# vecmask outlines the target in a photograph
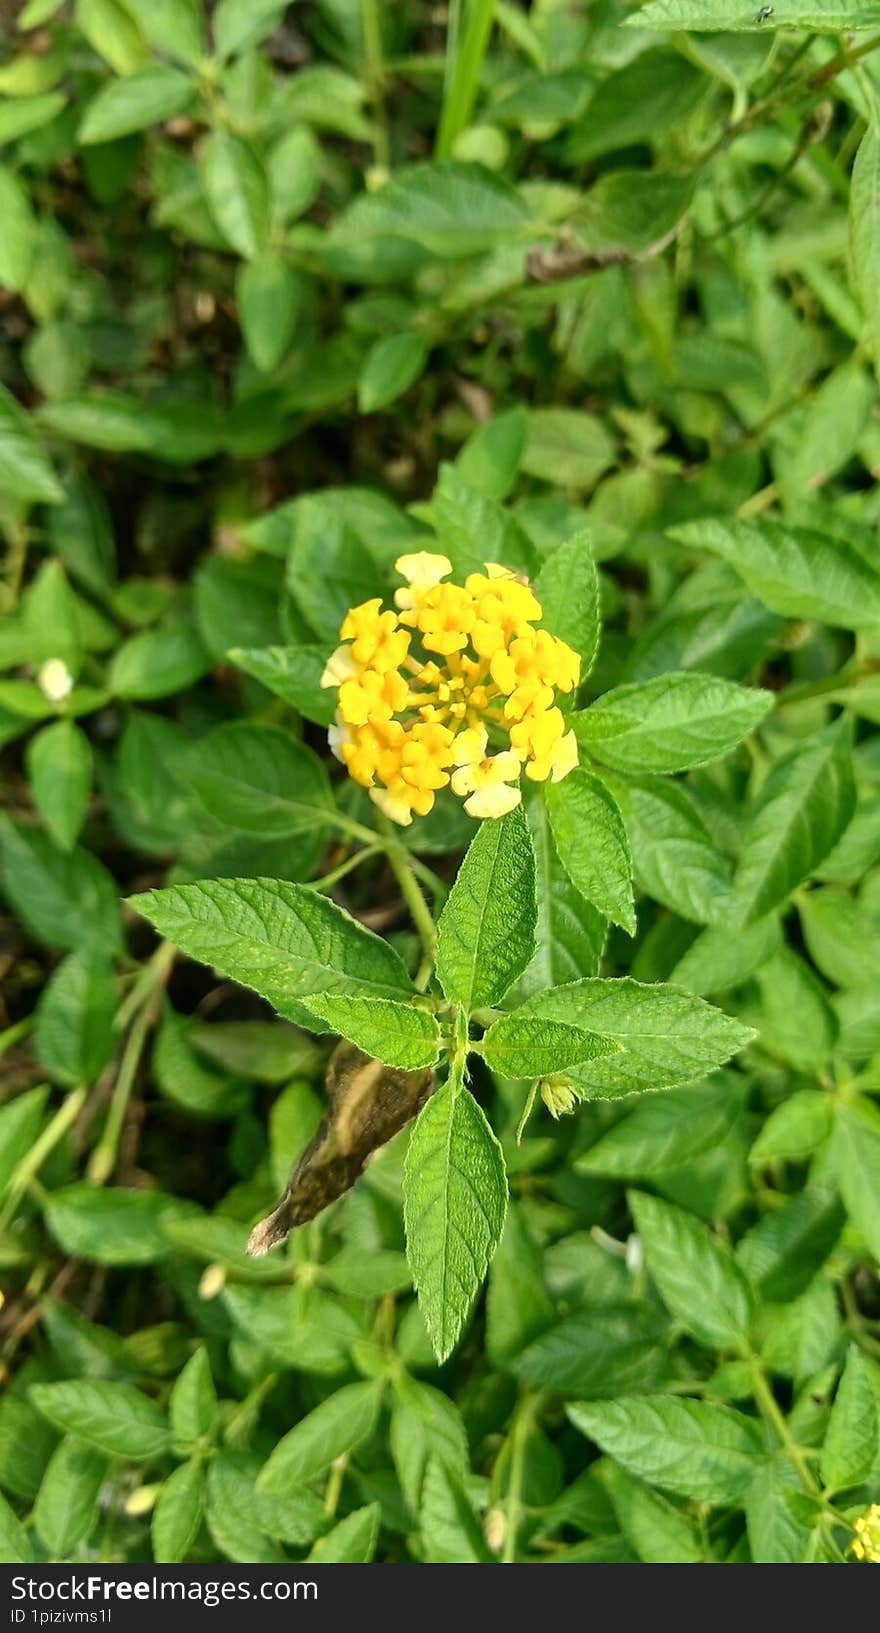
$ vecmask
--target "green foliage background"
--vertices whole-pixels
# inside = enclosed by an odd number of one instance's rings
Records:
[[[0,525],[5,541],[0,638],[2,953],[0,1557],[9,1560],[844,1562],[857,1518],[880,1499],[880,1115],[880,685],[880,415],[880,7],[872,0],[783,0],[759,10],[738,0],[453,1],[447,18],[418,1],[33,0],[0,7]],[[602,632],[576,717],[583,769],[528,815],[537,869],[537,953],[510,996],[565,1031],[573,1017],[545,989],[583,980],[623,1053],[581,1067],[582,1104],[556,1121],[540,1101],[517,1140],[530,1082],[503,1074],[528,1056],[513,1021],[497,1018],[471,1082],[505,1157],[511,1201],[487,1286],[449,1359],[438,1366],[411,1284],[401,1203],[408,1130],[375,1157],[358,1186],[266,1260],[245,1257],[246,1229],[272,1206],[319,1119],[328,1045],[152,933],[123,897],[215,877],[313,881],[418,968],[412,889],[439,905],[476,830],[451,799],[395,839],[370,831],[371,809],[325,754],[332,702],[316,683],[347,606],[392,589],[395,556],[418,547],[504,561],[545,582],[558,617],[586,630],[598,563]],[[636,983],[671,983],[684,997],[635,1042],[625,1032]],[[437,1092],[418,1131],[423,1145],[445,1104]],[[465,979],[446,953],[446,996]]]

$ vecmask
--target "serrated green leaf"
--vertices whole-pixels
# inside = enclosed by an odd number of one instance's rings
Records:
[[[600,779],[585,769],[577,768],[559,782],[547,784],[545,795],[550,824],[558,855],[573,884],[598,911],[632,935],[637,928],[632,885],[632,866],[627,835],[620,809],[612,793]]]
[[[528,826],[521,806],[500,819],[483,822],[472,841],[438,922],[437,975],[447,999],[471,1011],[495,1005],[528,965],[534,953],[537,910],[535,887],[535,861]]]
[[[832,1134],[831,1157],[834,1173],[844,1201],[854,1223],[873,1253],[880,1258],[880,1211],[877,1206],[877,1198],[880,1193],[880,1115],[870,1102],[862,1101],[853,1104],[838,1104],[836,1125]]]
[[[45,1203],[46,1221],[53,1235],[66,1252],[96,1263],[111,1265],[148,1264],[166,1256],[171,1249],[164,1228],[166,1222],[193,1212],[190,1204],[156,1191],[130,1190],[120,1186],[102,1189],[85,1181],[73,1183],[50,1194]]]
[[[121,948],[121,930],[116,881],[95,855],[79,849],[67,854],[58,848],[48,836],[35,829],[18,826],[3,818],[0,822],[0,858],[3,868],[3,889],[19,915],[39,939],[54,947],[76,950],[87,946],[114,956]]]
[[[232,721],[215,728],[193,746],[184,761],[185,776],[208,815],[226,826],[261,837],[292,837],[320,827],[322,813],[333,808],[327,770],[312,750],[279,728]]]
[[[719,1082],[712,1081],[640,1100],[632,1111],[575,1160],[576,1171],[625,1178],[653,1178],[683,1167],[713,1148],[719,1147],[740,1113],[740,1098],[734,1091],[728,1075]]]
[[[353,1042],[366,1053],[388,1065],[411,1071],[436,1064],[440,1047],[440,1034],[437,1020],[426,1010],[384,997],[366,997],[357,992],[350,993],[343,988],[339,991],[306,995],[302,1000],[309,1013],[317,1016],[333,1030]]]
[[[672,536],[680,543],[716,554],[736,570],[750,590],[773,611],[789,617],[811,618],[853,630],[880,624],[880,570],[854,546],[839,538],[765,519],[746,521],[735,518],[709,518],[671,529]]]
[[[823,1485],[827,1490],[836,1491],[855,1486],[869,1477],[876,1455],[880,1438],[880,1409],[874,1383],[865,1357],[855,1345],[851,1345],[833,1406],[823,1448],[820,1468]]]
[[[322,1472],[342,1453],[353,1450],[373,1432],[378,1416],[380,1394],[375,1384],[366,1382],[346,1385],[327,1398],[283,1436],[274,1449],[259,1475],[258,1488],[265,1496],[284,1495],[288,1490]]]
[[[655,900],[683,917],[699,924],[722,922],[730,883],[730,862],[718,847],[697,806],[681,783],[643,778],[629,781],[623,791],[623,807],[628,829],[637,882]]]
[[[589,754],[611,768],[625,773],[669,773],[703,765],[727,754],[762,721],[773,706],[773,694],[754,688],[746,688],[715,675],[684,671],[667,674],[650,681],[630,683],[604,695],[588,709],[576,713],[571,719],[579,741]]]
[[[162,1410],[142,1393],[124,1384],[99,1381],[72,1380],[65,1382],[36,1384],[31,1387],[30,1396],[35,1406],[46,1419],[63,1432],[73,1435],[108,1455],[138,1460],[157,1456],[167,1449],[170,1433]]]
[[[756,1306],[753,1292],[732,1255],[701,1221],[679,1208],[644,1193],[631,1193],[629,1200],[636,1226],[644,1245],[649,1271],[670,1311],[699,1342],[710,1348],[741,1350],[747,1339]]]
[[[804,746],[795,749],[774,765],[760,792],[733,883],[729,909],[739,923],[762,918],[786,901],[796,887],[810,877],[831,851],[851,819],[855,808],[855,788],[849,723],[843,719]]]
[[[732,1409],[709,1403],[654,1396],[571,1406],[567,1412],[575,1426],[621,1464],[631,1474],[691,1501],[735,1505],[743,1496],[760,1469],[764,1454],[762,1435],[755,1421]]]
[[[664,30],[749,31],[763,30],[770,32],[778,28],[798,27],[835,33],[850,29],[873,27],[880,24],[880,4],[875,0],[778,0],[767,16],[766,7],[755,7],[750,0],[722,0],[721,5],[715,0],[652,0],[626,21],[634,26]]]
[[[543,622],[548,630],[564,641],[581,656],[581,683],[589,676],[595,659],[600,632],[599,595],[598,576],[589,533],[585,530],[561,544],[545,561],[535,582],[535,593],[543,610]]]
[[[327,1028],[311,1020],[300,995],[358,989],[362,996],[398,998],[414,990],[399,957],[388,944],[359,925],[326,898],[305,888],[277,880],[209,880],[133,897],[132,903],[164,936],[176,942],[187,955],[222,969],[227,976],[258,992],[284,1017],[305,1024],[313,1031]]]
[[[617,1053],[620,1046],[577,1026],[513,1011],[492,1024],[477,1047],[492,1071],[509,1078],[536,1078]]]
[[[408,1147],[404,1181],[404,1210],[408,1254],[421,1308],[438,1360],[444,1361],[455,1346],[501,1234],[507,1203],[507,1180],[500,1147],[480,1107],[467,1090],[447,1084],[428,1100],[415,1123]]]
[[[367,1564],[372,1561],[379,1536],[380,1510],[377,1502],[351,1512],[314,1544],[309,1556],[309,1562],[324,1564],[346,1563]]]
[[[676,1087],[697,1079],[725,1062],[754,1036],[750,1030],[700,999],[661,984],[647,985],[626,978],[582,980],[531,997],[516,1013],[523,1018],[529,1015],[594,1033],[621,1045],[621,1052],[572,1069],[571,1076],[589,1098],[615,1098],[626,1094]]]

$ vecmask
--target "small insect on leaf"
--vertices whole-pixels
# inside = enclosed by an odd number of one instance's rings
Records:
[[[755,19],[756,24],[762,24],[772,16],[775,9],[773,5],[763,5],[756,14]]]
[[[332,1054],[326,1075],[327,1107],[316,1134],[294,1166],[284,1195],[275,1210],[252,1229],[247,1248],[248,1255],[259,1256],[283,1242],[295,1227],[309,1221],[355,1184],[372,1152],[388,1142],[418,1112],[433,1089],[432,1069],[409,1071],[387,1067],[344,1040]]]

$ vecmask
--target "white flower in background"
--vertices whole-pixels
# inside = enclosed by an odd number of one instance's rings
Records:
[[[37,684],[48,701],[54,703],[62,702],[70,695],[74,685],[74,680],[64,661],[59,658],[53,658],[46,661],[39,670],[37,677]]]

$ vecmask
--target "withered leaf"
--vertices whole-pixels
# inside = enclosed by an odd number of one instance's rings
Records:
[[[371,1153],[392,1138],[417,1113],[432,1091],[434,1075],[430,1068],[410,1071],[385,1066],[343,1039],[330,1057],[326,1076],[327,1106],[316,1134],[293,1167],[286,1192],[273,1212],[253,1228],[247,1246],[248,1255],[260,1256],[284,1241],[294,1227],[308,1222],[351,1187],[362,1172]]]

